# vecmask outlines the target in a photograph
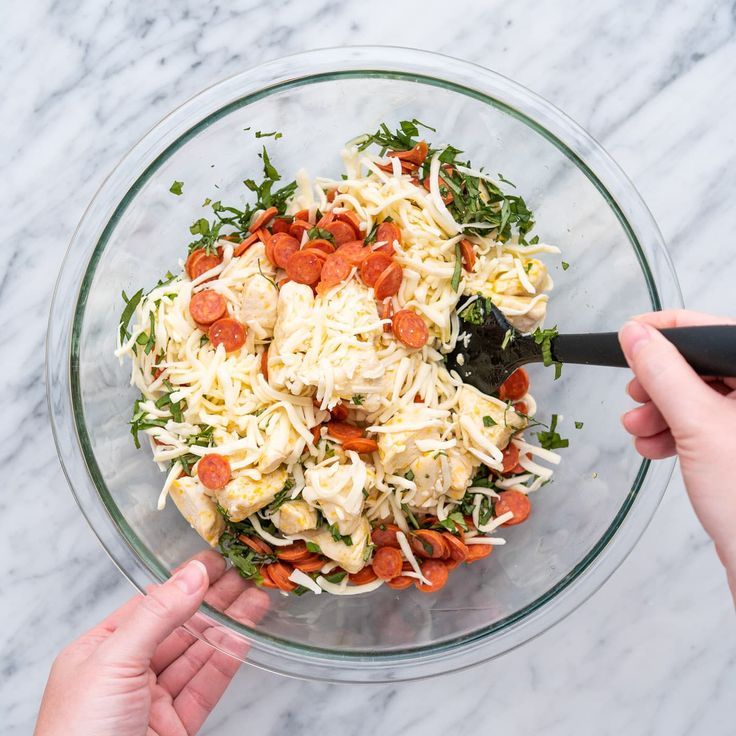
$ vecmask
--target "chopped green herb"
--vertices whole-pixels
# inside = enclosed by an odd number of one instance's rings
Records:
[[[355,394],[354,396],[353,394],[351,401],[353,404],[358,406],[363,405],[365,397],[363,395],[359,394]]]
[[[556,430],[559,416],[553,413],[548,431],[538,432],[537,437],[541,447],[548,450],[552,450],[560,448],[565,448],[569,446],[569,440],[562,438]]]
[[[403,511],[410,525],[416,529],[421,528],[415,517],[406,504],[401,504],[402,511]]]
[[[136,308],[140,302],[143,296],[143,289],[141,289],[129,298],[126,296],[125,291],[122,291],[122,297],[125,303],[125,306],[121,315],[119,323],[119,327],[120,343],[122,344],[131,335],[128,331],[128,326],[131,318]]]
[[[412,470],[408,470],[404,475],[405,478],[410,481],[414,481],[415,476],[413,471]]]
[[[307,232],[307,236],[308,240],[322,239],[326,240],[334,245],[335,241],[333,234],[328,231],[321,228],[315,227],[311,227]]]
[[[462,513],[456,511],[452,513],[445,519],[437,523],[439,524],[437,525],[454,534],[458,534],[459,532],[458,528],[464,531],[468,531],[468,527]]]
[[[453,275],[451,281],[451,285],[454,292],[457,292],[459,287],[462,270],[462,262],[461,249],[458,242],[455,246],[455,263]]]
[[[514,339],[514,331],[510,328],[505,331],[503,340],[501,344],[501,350],[505,350],[508,346]]]
[[[484,427],[491,427],[496,425],[497,423],[491,416],[487,415],[483,417],[483,423]]]
[[[561,264],[562,268],[564,271],[568,270],[568,269],[570,265],[568,262],[562,261]]]
[[[339,572],[327,575],[324,576],[327,581],[331,583],[335,583],[335,584],[339,583],[344,579],[347,574],[348,573],[344,571]]]
[[[484,324],[490,312],[492,304],[492,299],[479,296],[473,302],[459,311],[458,316],[465,322],[479,326]]]
[[[180,181],[174,181],[171,185],[169,191],[173,194],[180,196],[182,195],[183,191],[182,191],[184,182]]]
[[[543,358],[543,364],[546,366],[554,365],[555,361],[552,352],[552,347],[551,342],[559,333],[559,332],[556,326],[555,327],[543,330],[538,327],[532,335],[536,344],[540,345]]]
[[[212,200],[209,198],[205,198],[204,203],[203,201],[202,207],[205,207],[211,204]]]
[[[583,422],[579,421],[575,421],[574,424],[575,428],[578,429],[578,430],[583,428],[584,424]]]
[[[306,543],[306,549],[310,552],[317,554],[322,554],[322,551],[318,544],[308,541]]]
[[[334,541],[341,542],[347,546],[352,546],[353,542],[351,535],[342,535],[339,530],[338,524],[335,523],[331,525],[330,524],[329,529],[330,533]]]
[[[284,136],[282,133],[275,131],[271,132],[267,132],[255,131],[255,138],[258,139],[268,137],[274,137],[274,141],[279,139]]]

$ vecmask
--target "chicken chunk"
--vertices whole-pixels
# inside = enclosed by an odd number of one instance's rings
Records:
[[[480,459],[491,467],[500,468],[500,451],[507,446],[513,434],[526,426],[527,420],[504,402],[483,394],[466,385],[460,391],[458,407],[458,425],[463,444]],[[492,463],[487,462],[485,458],[493,459]]]
[[[540,261],[536,259],[530,259],[521,265],[525,276],[532,287],[532,292],[523,283],[516,268],[509,269],[498,276],[492,284],[492,291],[497,295],[526,296],[536,294],[549,288],[547,267]]]
[[[169,494],[182,515],[207,543],[212,546],[216,545],[225,527],[224,519],[218,511],[215,503],[195,477],[185,476],[173,481]]]
[[[306,502],[302,500],[292,500],[282,504],[272,518],[273,522],[280,531],[287,535],[291,535],[316,528],[318,521],[317,511]]]
[[[348,546],[342,541],[335,540],[329,530],[324,527],[318,530],[304,532],[298,537],[318,545],[325,556],[336,562],[345,570],[350,573],[356,573],[364,567],[366,547],[368,542],[371,529],[369,522],[365,517],[361,517],[359,523],[351,534],[352,545]]]
[[[441,440],[440,430],[444,419],[448,419],[449,413],[438,412],[422,404],[410,404],[400,410],[383,425],[387,429],[392,429],[406,424],[407,430],[388,431],[380,433],[377,441],[380,459],[387,473],[394,473],[405,470],[409,467],[411,463],[423,454],[417,444],[417,440]]]
[[[273,283],[259,274],[248,279],[245,283],[240,302],[240,314],[236,316],[250,329],[254,330],[256,337],[263,339],[271,336],[276,321],[278,298],[278,292]]]
[[[515,296],[493,295],[493,302],[500,309],[511,325],[524,334],[530,333],[543,323],[546,315],[548,299],[547,295],[527,296]]]
[[[362,406],[367,412],[379,408],[383,390],[385,369],[377,357],[376,350],[382,332],[375,303],[370,291],[355,281],[350,281],[338,289],[314,298],[309,287],[291,282],[281,288],[273,342],[269,350],[269,375],[272,385],[300,395],[316,390],[316,398],[332,408],[338,401],[350,402],[355,395],[362,396]]]
[[[354,451],[348,453],[351,463],[343,464],[337,461],[307,469],[305,473],[305,487],[302,493],[304,499],[321,510],[329,524],[336,524],[341,535],[351,534],[358,527],[364,504],[364,490],[368,483],[368,473],[366,465]]]
[[[278,469],[268,474],[264,474],[260,479],[254,478],[252,472],[238,474],[222,488],[214,492],[218,503],[224,508],[232,521],[241,521],[271,503],[278,492],[282,490],[287,480],[287,472],[283,469]]]
[[[295,431],[284,408],[278,408],[271,412],[268,418],[266,428],[264,432],[265,439],[258,465],[259,470],[265,474],[272,473],[283,463],[291,464],[297,460],[303,451],[306,444],[304,438]]]

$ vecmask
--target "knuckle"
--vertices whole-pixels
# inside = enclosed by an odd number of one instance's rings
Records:
[[[148,593],[143,600],[141,606],[145,612],[151,616],[161,620],[168,620],[170,609],[160,588],[156,588]]]

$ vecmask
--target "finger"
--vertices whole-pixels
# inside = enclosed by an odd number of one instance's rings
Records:
[[[625,324],[618,335],[627,360],[643,388],[662,414],[675,437],[691,435],[698,431],[698,426],[702,424],[704,413],[712,415],[715,395],[692,369],[672,344],[667,341],[657,330],[642,322],[632,321]]]
[[[666,310],[638,315],[633,318],[638,321],[644,322],[658,329],[674,327],[699,326],[705,325],[728,324],[735,324],[736,320],[726,317],[718,316],[687,310]]]
[[[157,648],[151,661],[150,665],[154,672],[158,673],[178,657],[198,639],[182,627],[170,634]],[[214,550],[204,550],[190,559],[197,559],[205,565],[210,583],[210,590],[215,586],[225,573],[226,565],[224,558]],[[176,567],[174,573],[184,566]]]
[[[216,650],[212,650],[212,654],[203,667],[185,686],[174,700],[174,707],[188,734],[193,734],[197,732],[219,700],[237,671],[241,663],[240,659],[235,658]],[[220,639],[229,640],[233,635],[218,629],[214,629],[209,633],[213,643],[217,643]]]
[[[625,429],[631,434],[637,437],[652,437],[662,432],[668,428],[667,424],[662,415],[653,403],[649,402],[642,406],[630,411],[623,415],[622,422]]]
[[[640,383],[637,378],[633,378],[627,386],[627,392],[632,399],[638,403],[645,403],[651,400],[649,396]]]
[[[173,697],[177,696],[188,682],[203,668],[214,651],[213,647],[209,643],[213,628],[210,627],[202,633],[206,641],[197,641],[159,675],[158,681]],[[223,612],[231,618],[249,626],[261,619],[267,610],[269,597],[262,591],[254,587],[249,587]],[[220,643],[236,644],[241,640],[232,634],[233,641],[223,642],[219,639]],[[240,651],[236,649],[233,653],[238,655]]]
[[[644,457],[653,460],[663,459],[672,456],[676,454],[676,446],[674,438],[669,430],[667,430],[651,437],[640,437],[635,440],[635,446],[637,451]]]
[[[207,569],[200,560],[192,560],[162,585],[158,586],[141,600],[128,616],[99,648],[96,653],[102,660],[118,664],[122,661],[128,664],[147,667],[157,647],[170,634],[193,615],[203,600],[208,584]]]

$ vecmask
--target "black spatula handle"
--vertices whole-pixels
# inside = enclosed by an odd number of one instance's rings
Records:
[[[715,325],[662,329],[661,333],[673,344],[697,373],[701,375],[722,376],[736,376],[736,325]],[[620,346],[617,333],[561,334],[553,339],[551,344],[553,356],[558,362],[617,367],[626,367],[627,364]]]

